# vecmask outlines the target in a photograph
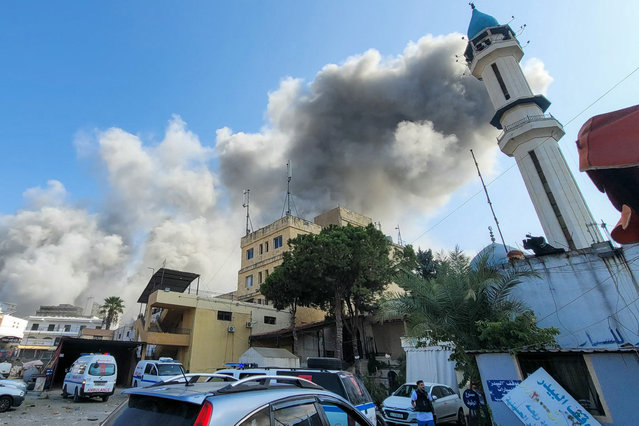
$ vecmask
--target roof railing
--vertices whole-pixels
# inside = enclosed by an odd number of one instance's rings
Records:
[[[530,123],[535,122],[547,120],[556,120],[552,114],[541,114],[537,115],[529,115],[523,118],[508,125],[504,126],[503,130],[500,134],[497,139],[501,140],[506,133],[510,131],[514,130],[523,126]]]
[[[257,375],[238,380],[218,390],[217,393],[225,393],[240,392],[250,390],[261,390],[270,388],[273,384],[280,383],[289,383],[301,388],[310,389],[323,390],[324,388],[310,381],[300,377],[288,376],[266,375]],[[248,386],[246,385],[253,382],[258,384],[260,386]]]

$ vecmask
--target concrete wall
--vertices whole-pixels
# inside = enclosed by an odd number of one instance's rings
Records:
[[[637,279],[639,275],[639,244],[625,246],[615,252],[603,246],[599,249],[588,249],[555,255],[534,257],[515,262],[515,268],[535,271],[540,277],[527,277],[515,288],[513,295],[524,302],[533,309],[541,327],[557,327],[561,332],[557,340],[562,348],[617,348],[624,344],[639,345],[639,285]]]
[[[250,333],[250,329],[245,327],[246,322],[251,318],[249,313],[233,312],[232,321],[218,321],[217,316],[217,311],[206,309],[196,309],[192,335],[190,359],[185,367],[192,372],[213,372],[219,368],[223,368],[225,363],[238,361],[240,355],[247,350]],[[228,332],[228,326],[235,326],[235,332]]]
[[[607,420],[603,424],[628,425],[637,424],[637,406],[639,391],[639,383],[637,379],[639,375],[639,354],[627,352],[628,353],[594,353],[585,356],[587,365],[594,371],[593,381],[599,392],[604,409],[607,414]]]

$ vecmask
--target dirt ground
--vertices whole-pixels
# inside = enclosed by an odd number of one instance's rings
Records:
[[[62,398],[60,389],[55,389],[41,393],[28,392],[22,405],[12,408],[5,412],[0,414],[0,425],[40,425],[44,426],[55,425],[97,425],[102,421],[126,398],[121,392],[124,388],[116,388],[115,394],[105,403],[98,398],[84,399],[77,403],[73,402],[72,398],[64,399]]]

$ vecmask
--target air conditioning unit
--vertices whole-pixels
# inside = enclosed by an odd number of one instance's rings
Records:
[[[227,331],[231,333],[234,333],[236,331],[236,327],[234,326],[228,326]]]
[[[249,321],[250,322],[246,322],[246,328],[252,328],[253,324],[253,323]]]

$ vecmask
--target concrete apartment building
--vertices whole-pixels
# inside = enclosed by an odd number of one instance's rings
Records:
[[[20,359],[40,359],[44,360],[52,358],[61,338],[66,336],[71,337],[78,337],[82,335],[84,329],[100,329],[102,326],[102,319],[96,317],[78,316],[46,316],[36,314],[27,318],[28,322],[21,344],[18,346]],[[62,307],[58,311],[41,308],[53,308],[51,307],[42,307],[36,312],[51,312],[60,314],[64,314],[71,309],[68,307],[74,305],[58,305]],[[83,308],[79,308],[81,313]]]
[[[226,362],[237,362],[240,355],[249,348],[249,336],[253,333],[262,333],[276,330],[288,326],[290,314],[286,311],[278,311],[274,308],[266,305],[204,295],[198,288],[190,285],[200,276],[196,274],[162,268],[155,273],[137,301],[146,304],[145,314],[139,317],[134,326],[137,341],[142,342],[141,358],[157,358],[161,356],[169,356],[182,362],[186,369],[195,372],[212,372],[223,367]]]
[[[241,239],[241,250],[242,254],[241,267],[238,273],[238,285],[233,297],[243,301],[260,304],[269,304],[265,298],[259,291],[260,286],[274,269],[283,262],[283,253],[289,250],[288,241],[300,235],[307,234],[319,234],[323,227],[331,225],[345,226],[349,224],[356,226],[365,226],[372,223],[372,219],[344,208],[338,207],[318,215],[312,222],[291,215],[287,215],[264,227],[247,235]],[[296,324],[306,324],[324,320],[325,315],[323,311],[301,307],[297,311]]]

